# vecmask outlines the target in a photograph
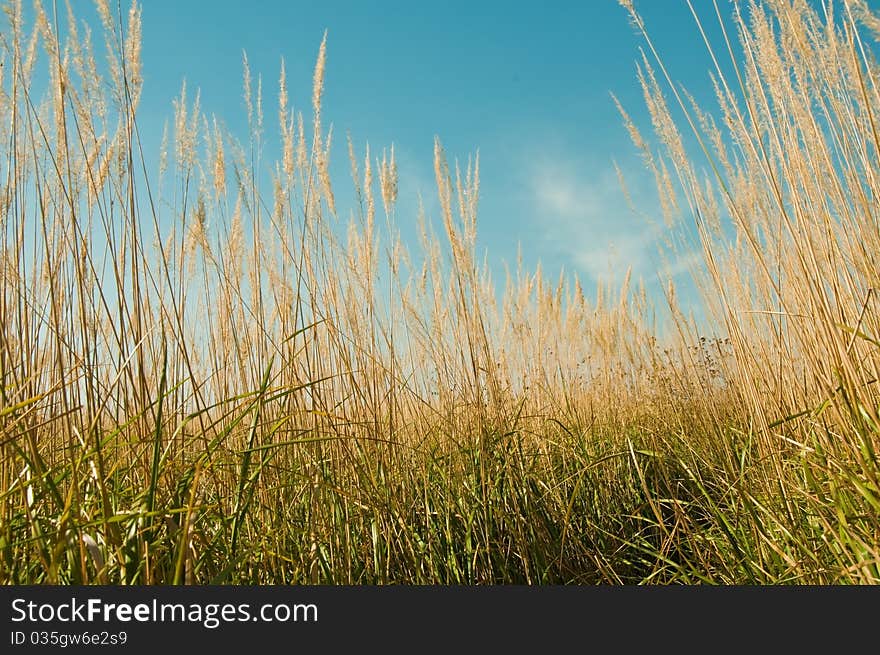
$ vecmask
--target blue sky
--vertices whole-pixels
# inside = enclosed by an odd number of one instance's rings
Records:
[[[360,153],[368,141],[374,153],[394,143],[401,174],[398,221],[405,237],[413,235],[419,192],[430,215],[438,218],[432,163],[433,137],[439,135],[449,157],[464,160],[479,149],[481,165],[479,244],[499,273],[502,261],[514,262],[519,244],[527,268],[539,262],[551,276],[563,269],[578,274],[588,288],[600,276],[619,281],[628,265],[649,281],[655,279],[658,228],[628,210],[612,166],[616,159],[639,206],[660,222],[651,181],[647,176],[609,95],[615,93],[647,133],[651,132],[636,79],[635,64],[642,41],[616,0],[549,2],[369,2],[262,0],[257,2],[150,0],[143,3],[143,52],[145,84],[140,116],[142,134],[157,141],[184,77],[190,91],[200,88],[202,109],[213,114],[242,140],[246,140],[246,113],[242,96],[242,50],[247,52],[253,77],[262,75],[268,137],[273,137],[280,59],[285,58],[291,104],[309,115],[313,66],[324,30],[329,34],[323,120],[334,125],[334,181],[340,213],[347,216],[344,189],[351,187],[343,135],[350,133]],[[709,62],[687,5],[683,0],[643,0],[637,3],[674,76],[699,97],[706,94]],[[694,0],[698,11],[711,20],[711,0]]]

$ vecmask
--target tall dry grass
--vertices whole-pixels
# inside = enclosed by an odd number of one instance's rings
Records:
[[[183,87],[156,173],[138,129],[140,9],[123,14],[98,1],[109,65],[101,65],[69,6],[57,16],[34,3],[34,25],[25,25],[20,1],[9,3],[1,39],[2,273],[0,580],[10,583],[114,583],[875,582],[880,578],[877,395],[876,68],[860,25],[874,30],[878,22],[859,1],[835,4],[838,15],[819,15],[805,2],[768,1],[733,19],[743,55],[729,42],[717,57],[718,123],[672,86],[648,36],[640,77],[658,138],[655,147],[624,117],[657,177],[666,210],[696,219],[706,266],[697,271],[715,334],[703,338],[668,293],[676,328],[668,339],[655,332],[652,302],[638,282],[586,292],[576,280],[516,269],[500,293],[475,248],[480,161],[450,165],[438,140],[434,157],[440,216],[419,216],[423,230],[417,251],[396,234],[398,179],[393,147],[377,155],[348,142],[356,206],[337,207],[329,172],[332,134],[320,120],[327,41],[318,50],[308,121],[290,100],[283,65],[273,114],[281,156],[276,163],[261,159],[266,130],[262,84],[243,62],[249,133],[240,143]],[[677,106],[703,153],[687,153],[670,108]]]

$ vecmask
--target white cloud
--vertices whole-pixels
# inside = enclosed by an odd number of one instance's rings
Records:
[[[637,215],[628,203],[613,166],[590,166],[575,160],[556,156],[532,161],[529,180],[535,218],[539,223],[539,232],[547,247],[559,257],[570,262],[593,280],[621,282],[630,267],[634,277],[654,278],[657,272],[675,276],[686,272],[697,256],[691,252],[678,253],[667,266],[660,254],[664,233],[659,208],[650,210],[652,193],[649,178],[638,170],[625,173],[626,182],[634,204],[642,213]]]

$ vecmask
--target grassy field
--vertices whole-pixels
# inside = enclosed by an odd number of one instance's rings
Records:
[[[310,118],[291,110],[284,76],[265,124],[277,123],[280,161],[263,162],[264,104],[245,69],[250,132],[242,142],[222,130],[182,91],[157,172],[138,131],[140,13],[121,14],[98,0],[105,31],[88,40],[74,18],[35,7],[33,24],[25,25],[18,1],[9,4],[0,38],[0,325],[0,583],[346,583],[654,583],[880,583],[880,297],[880,72],[874,58],[880,25],[863,0],[829,1],[827,14],[800,0],[767,0],[723,21],[729,42],[706,43],[713,55],[717,105],[700,108],[671,79],[630,1],[621,1],[645,39],[640,75],[654,136],[644,138],[621,106],[622,119],[658,183],[658,216],[695,223],[703,260],[694,270],[706,321],[699,330],[670,284],[661,309],[672,317],[669,330],[655,327],[656,308],[638,281],[591,290],[520,267],[497,289],[476,249],[479,161],[450,165],[438,140],[434,161],[442,231],[426,216],[418,250],[396,238],[397,171],[393,149],[373,153],[348,143],[357,206],[337,208],[328,166],[331,136],[320,120],[326,48],[317,55]],[[113,56],[107,67],[93,53],[102,38]]]

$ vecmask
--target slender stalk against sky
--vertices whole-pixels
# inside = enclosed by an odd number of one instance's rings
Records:
[[[642,210],[657,204],[652,182],[631,144],[610,96],[612,92],[639,118],[646,119],[634,72],[640,40],[617,1],[533,3],[455,2],[438,5],[403,2],[364,3],[352,2],[293,3],[271,0],[257,6],[233,2],[200,3],[153,0],[144,10],[144,66],[147,71],[141,121],[145,136],[158,142],[164,118],[185,77],[190,91],[200,88],[202,105],[238,135],[246,133],[244,104],[241,93],[242,51],[246,51],[252,74],[263,76],[267,110],[276,106],[280,60],[284,58],[293,109],[307,109],[310,98],[298,91],[309,88],[312,63],[326,29],[329,51],[323,120],[338,134],[332,158],[333,169],[345,175],[348,167],[344,135],[350,133],[356,143],[370,142],[376,150],[394,143],[401,176],[399,210],[404,237],[415,240],[415,220],[420,196],[431,214],[438,211],[430,160],[435,134],[442,138],[449,155],[463,160],[479,149],[482,187],[479,238],[500,278],[503,262],[515,263],[518,245],[529,268],[541,260],[549,273],[576,272],[588,288],[600,277],[621,282],[628,266],[651,282],[662,264],[656,255],[662,229],[629,211],[613,163],[625,172],[632,197]],[[712,64],[698,42],[698,31],[684,2],[645,2],[642,9],[671,66],[699,99],[712,92],[706,74]],[[707,15],[712,3],[702,0],[695,5]],[[340,208],[352,205],[350,196],[341,197]],[[267,155],[278,145],[267,138]],[[672,264],[680,277],[684,261]]]

